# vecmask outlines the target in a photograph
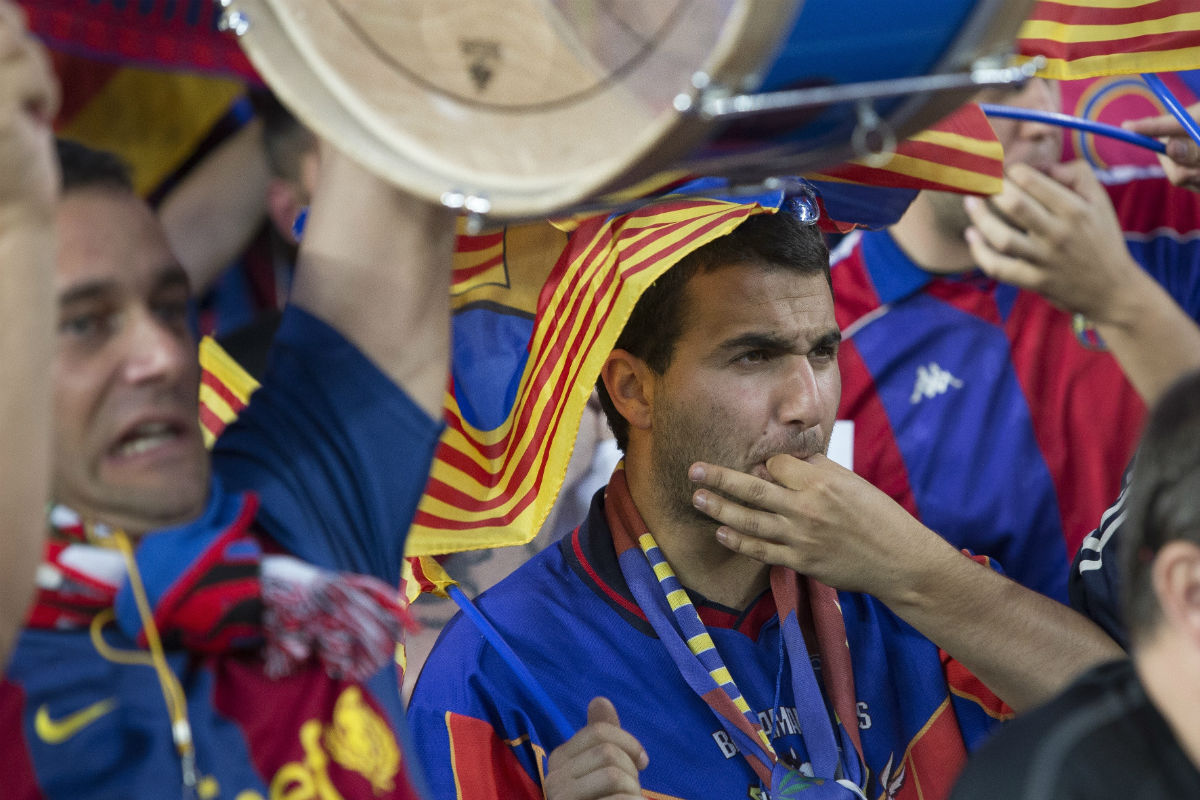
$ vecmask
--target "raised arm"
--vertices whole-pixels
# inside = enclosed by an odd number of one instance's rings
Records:
[[[323,142],[321,173],[303,238],[292,301],[327,322],[358,347],[432,417],[440,420],[447,381],[450,346],[450,265],[455,225],[451,211],[402,193]]]
[[[697,508],[722,524],[716,535],[726,547],[768,564],[781,564],[836,588],[870,594],[965,666],[1016,711],[1042,703],[1090,665],[1120,656],[1122,651],[1096,625],[1068,607],[1024,587],[962,554],[864,479],[820,455],[801,461],[787,455],[776,455],[765,464],[775,482],[709,464],[694,464],[690,475],[699,488],[694,497]]]
[[[188,274],[194,293],[203,294],[248,244],[266,216],[266,197],[269,174],[261,143],[261,123],[253,119],[232,135],[187,174],[180,184],[163,199],[158,211],[173,252]]]
[[[7,2],[0,2],[0,317],[0,365],[4,378],[0,398],[0,441],[5,442],[0,459],[0,657],[4,663],[33,593],[33,583],[45,532],[45,507],[50,481],[50,366],[54,339],[53,279],[55,251],[53,224],[58,181],[50,123],[57,109],[57,89],[42,48],[28,35],[19,9]]]
[[[1003,191],[986,202],[974,197],[966,201],[973,225],[966,233],[976,263],[991,277],[1038,292],[1062,308],[1082,314],[1092,322],[1147,405],[1152,405],[1164,389],[1183,373],[1200,366],[1200,330],[1162,287],[1130,256],[1109,197],[1085,161],[1056,165],[1049,176],[1019,164],[1009,170]]]

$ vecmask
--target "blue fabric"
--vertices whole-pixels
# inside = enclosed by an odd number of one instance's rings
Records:
[[[907,470],[920,520],[955,544],[1021,567],[1020,581],[1048,595],[1065,602],[1068,556],[1052,477],[1039,447],[1030,410],[1012,363],[1010,341],[1003,328],[919,291],[932,277],[912,264],[885,231],[863,234],[863,254],[873,279],[879,275],[878,293],[885,302],[894,302],[885,319],[860,328],[852,338],[874,380]],[[932,362],[961,381],[961,385],[935,398],[913,401],[913,376]],[[995,491],[998,476],[1018,476],[1026,491],[1020,495]],[[942,457],[946,452],[970,454],[971,469],[962,469],[962,460]],[[997,296],[1008,299],[1003,308],[1011,309],[1015,289],[997,287]],[[1035,559],[1024,548],[1033,540],[1040,552]],[[929,413],[930,402],[939,404],[936,416]],[[961,420],[972,420],[970,425],[953,424]]]
[[[645,620],[630,611],[632,596],[622,580],[599,494],[584,525],[478,598],[476,602],[574,726],[584,726],[588,701],[596,695],[612,699],[624,727],[646,747],[650,765],[640,775],[643,790],[681,798],[744,798],[759,782],[706,702],[695,694]],[[421,733],[415,744],[435,800],[524,797],[504,771],[514,763],[537,785],[544,756],[561,743],[552,724],[527,697],[507,666],[461,614],[445,628],[422,671],[409,706],[409,726]],[[868,595],[840,593],[856,680],[859,729],[872,779],[869,796],[879,795],[878,779],[890,760],[894,770],[947,698],[954,713],[938,718],[956,729],[968,749],[982,740],[996,723],[977,703],[950,693],[937,648]],[[778,617],[771,618],[753,639],[736,629],[707,628],[751,709],[773,728],[776,751],[799,764],[804,760],[791,681],[778,681],[783,655]],[[483,722],[500,742],[456,751],[451,743],[446,712]],[[482,772],[501,785],[477,785],[467,781]]]
[[[239,419],[225,431],[214,449],[214,466],[230,491],[256,491],[262,502],[258,523],[285,550],[319,566],[373,575],[398,586],[406,533],[424,488],[441,427],[407,397],[372,362],[332,328],[301,309],[291,306],[285,313],[274,343],[263,385]]]

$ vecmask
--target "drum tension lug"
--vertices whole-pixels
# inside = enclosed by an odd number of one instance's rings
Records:
[[[491,202],[486,196],[470,194],[459,191],[447,191],[442,193],[440,201],[444,207],[451,209],[465,211],[465,226],[467,235],[477,235],[483,228],[486,222],[486,216],[491,210]]]
[[[855,104],[858,120],[851,137],[851,142],[856,154],[865,160],[869,166],[878,167],[886,165],[896,151],[897,141],[894,130],[878,114],[869,100],[861,99]]]
[[[244,35],[250,28],[250,20],[244,13],[231,9],[227,3],[222,0],[222,5],[224,9],[218,21],[218,30],[225,32],[231,32],[240,37]]]

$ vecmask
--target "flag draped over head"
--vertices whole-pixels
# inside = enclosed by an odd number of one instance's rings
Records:
[[[1200,8],[1194,0],[1040,0],[1018,32],[1017,49],[1020,61],[1042,56],[1047,60],[1039,74],[1044,77],[1058,79],[1097,77],[1106,75],[1187,70],[1200,68]]]
[[[447,425],[406,547],[411,555],[449,552],[522,543],[532,539],[547,515],[564,476],[582,412],[606,357],[644,288],[691,251],[731,231],[750,214],[775,211],[784,198],[777,192],[737,201],[690,196],[669,198],[614,217],[593,216],[554,225],[511,226],[503,232],[459,238],[456,256],[453,376],[446,406]]]

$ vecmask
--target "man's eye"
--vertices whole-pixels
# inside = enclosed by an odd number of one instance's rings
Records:
[[[102,335],[108,328],[108,316],[98,313],[89,313],[71,316],[63,319],[60,323],[59,328],[60,332],[73,337],[82,338],[92,338]]]
[[[837,357],[838,349],[837,345],[832,344],[828,345],[823,345],[813,349],[810,354],[815,360],[824,361],[834,360]]]
[[[771,354],[768,350],[758,349],[743,353],[735,359],[740,363],[753,364],[766,362],[771,359]]]

